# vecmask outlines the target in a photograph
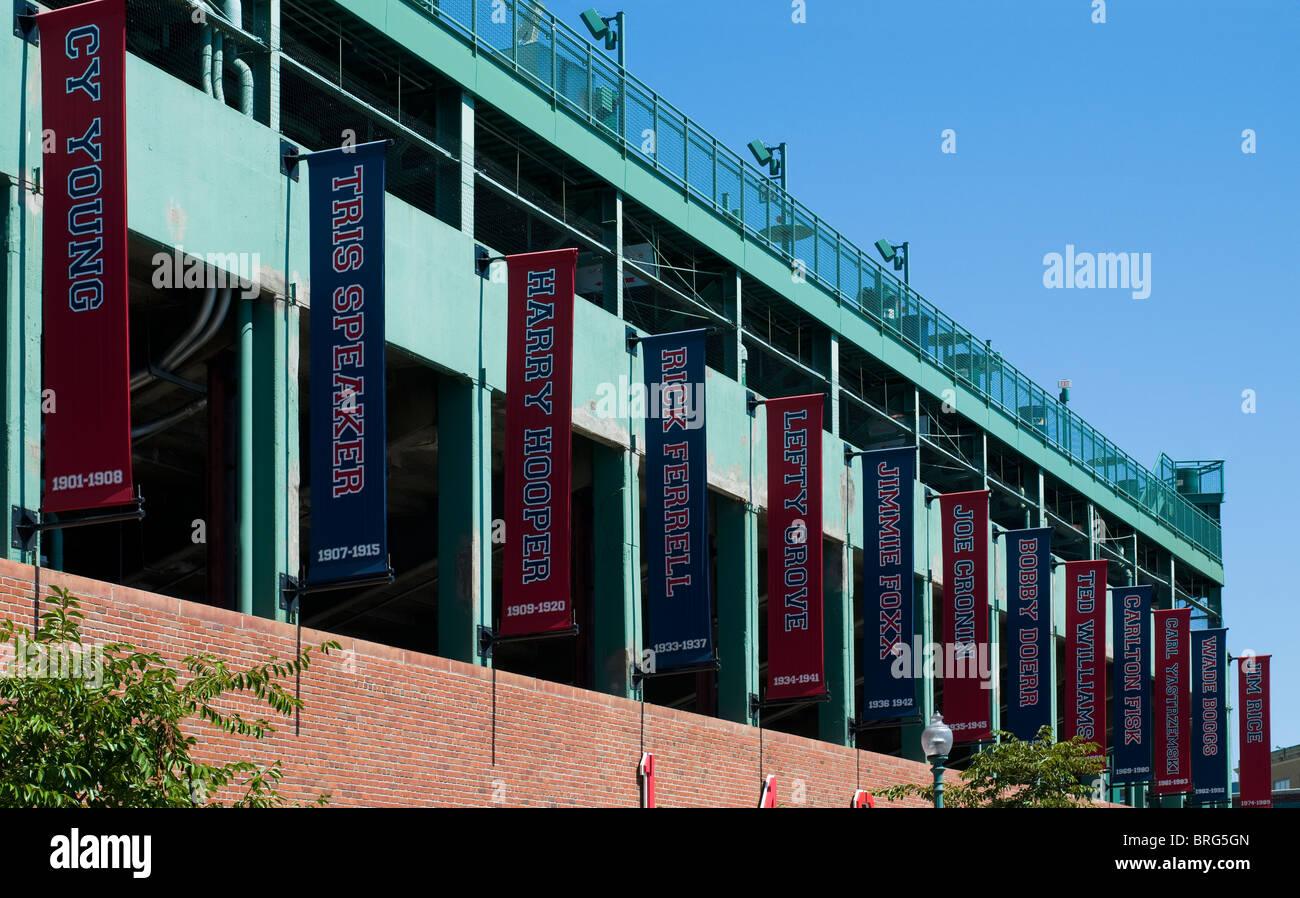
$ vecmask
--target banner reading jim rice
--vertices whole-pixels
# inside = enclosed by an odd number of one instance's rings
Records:
[[[573,324],[574,282],[577,250],[573,248],[508,256],[507,414],[504,484],[505,532],[503,603],[500,618],[500,636],[515,636],[545,633],[573,628],[573,607],[570,592],[570,517]]]
[[[824,670],[822,567],[822,423],[824,395],[817,394],[768,400],[766,404],[767,422],[767,515],[768,579],[767,584],[768,664],[766,699],[775,701],[816,697],[826,694]]]
[[[53,512],[123,504],[133,499],[132,477],[129,372],[125,107],[125,13],[123,0],[99,0],[39,14],[43,129],[52,136],[50,146],[37,163],[43,167],[43,385],[49,404],[43,415],[44,469],[43,510]]]
[[[1113,587],[1112,592],[1114,655],[1114,766],[1112,782],[1116,784],[1149,782],[1152,778],[1152,715],[1150,679],[1152,646],[1151,585]]]
[[[648,562],[647,645],[653,650],[655,667],[659,671],[703,664],[714,660],[712,608],[710,598],[705,411],[705,331],[701,329],[641,339],[646,393],[645,444],[646,534]]]
[[[311,301],[309,409],[310,413],[311,531],[307,570],[308,584],[377,577],[388,571],[385,367],[385,144],[381,142],[308,154]]]
[[[1240,794],[1240,808],[1272,808],[1270,692],[1269,656],[1246,655],[1238,658],[1238,690],[1240,755],[1239,760]]]
[[[992,734],[990,705],[992,694],[988,589],[989,490],[981,490],[940,495],[944,596],[944,657],[942,712],[958,743],[989,739]]]
[[[1062,741],[1078,737],[1099,746],[1098,754],[1104,756],[1107,750],[1106,707],[1106,595],[1107,561],[1083,560],[1065,562],[1066,632],[1064,660],[1065,686]]]
[[[1190,749],[1191,743],[1190,653],[1189,648],[1190,608],[1154,611],[1155,690],[1156,743],[1154,755],[1156,794],[1184,794],[1191,790]]]
[[[861,720],[884,720],[917,715],[918,709],[913,659],[908,659],[903,677],[894,676],[897,660],[902,652],[911,652],[914,633],[914,513],[915,447],[904,447],[867,452],[861,456],[863,475],[863,559],[864,681]]]
[[[1035,738],[1042,726],[1052,726],[1052,691],[1054,687],[1051,672],[1052,635],[1051,556],[1051,528],[1037,528],[1004,532],[1002,537],[1005,542],[1007,570],[1007,684],[1005,729],[1019,739],[1027,741]]]
[[[1194,684],[1192,776],[1194,801],[1201,804],[1228,800],[1227,721],[1228,698],[1226,628],[1192,631],[1192,675]]]

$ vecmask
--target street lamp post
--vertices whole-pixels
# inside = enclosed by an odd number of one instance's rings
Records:
[[[926,758],[930,761],[934,779],[934,808],[943,808],[943,775],[947,759],[953,743],[953,735],[951,729],[943,721],[941,714],[935,713],[921,735],[922,750]]]

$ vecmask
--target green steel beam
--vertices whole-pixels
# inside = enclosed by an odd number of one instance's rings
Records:
[[[716,500],[717,516],[717,606],[719,641],[718,652],[721,665],[718,674],[718,713],[721,718],[753,725],[757,720],[750,714],[749,695],[759,695],[758,620],[758,513],[752,505],[718,496]]]
[[[852,555],[850,547],[842,542],[827,543],[824,552],[824,657],[826,684],[831,700],[818,705],[818,721],[819,739],[841,745],[852,745],[848,724],[854,716],[854,617],[852,579]]]
[[[633,699],[636,694],[631,675],[632,664],[641,659],[641,635],[640,631],[641,587],[639,531],[640,511],[636,453],[595,443],[593,447],[594,541],[594,684],[601,692]]]
[[[256,370],[254,329],[255,313],[253,300],[242,298],[237,299],[238,313],[238,405],[239,409],[237,479],[238,486],[237,509],[238,536],[237,547],[237,599],[239,611],[253,615],[255,606],[255,466],[255,398],[254,379]]]

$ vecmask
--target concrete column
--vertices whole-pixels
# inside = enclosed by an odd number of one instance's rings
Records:
[[[594,613],[595,617],[593,685],[601,691],[628,698],[635,697],[630,666],[641,657],[641,576],[640,572],[638,459],[633,451],[595,444],[593,450]]]
[[[759,694],[758,621],[758,512],[752,505],[718,496],[717,502],[717,609],[719,624],[718,714],[722,718],[749,724],[756,723],[749,710],[749,696]]]
[[[834,332],[830,332],[829,359],[831,432],[836,437],[840,437],[840,375],[839,352],[839,335]]]
[[[241,432],[241,448],[251,448],[251,506],[241,505],[241,537],[245,518],[251,516],[253,528],[251,548],[251,589],[247,594],[248,612],[262,617],[284,619],[286,614],[279,606],[281,574],[298,575],[297,565],[290,566],[290,531],[293,530],[293,549],[296,556],[297,520],[290,521],[290,464],[297,468],[296,447],[297,417],[289,418],[290,393],[293,407],[297,408],[296,359],[297,333],[293,334],[294,377],[289,376],[288,302],[282,297],[268,298],[264,296],[254,300],[240,299],[242,311],[251,312],[252,367],[251,445],[246,443]],[[244,388],[241,384],[241,425],[244,419]],[[241,470],[241,499],[245,498],[243,476]],[[241,314],[241,337],[247,316]],[[241,609],[246,603],[241,593]]]
[[[724,374],[743,385],[745,384],[744,369],[745,352],[741,336],[742,312],[742,283],[739,271],[733,271],[724,275],[722,279],[723,301],[723,312],[734,326],[734,331],[724,344]]]
[[[601,197],[602,211],[602,238],[605,245],[613,250],[614,256],[603,261],[603,308],[620,319],[624,317],[623,300],[624,277],[623,196],[619,190],[604,190]]]
[[[842,745],[852,744],[848,724],[854,714],[853,618],[852,597],[852,555],[848,543],[831,543],[824,550],[823,572],[825,671],[830,700],[818,706],[819,736],[822,740]]]
[[[255,540],[254,471],[255,445],[254,384],[255,374],[254,305],[252,300],[240,297],[234,300],[238,309],[238,431],[239,449],[237,463],[237,575],[236,590],[238,607],[241,613],[254,614],[254,552]]]
[[[460,163],[460,230],[472,239],[475,231],[474,211],[475,181],[475,101],[473,95],[462,93],[460,97],[459,111]]]
[[[3,342],[5,383],[3,393],[6,464],[2,483],[4,507],[17,506],[35,510],[40,505],[41,397],[41,317],[40,220],[29,213],[27,202],[27,189],[24,185],[0,176],[0,184],[4,189],[3,228],[3,255],[0,259],[0,294],[3,298],[6,338]],[[31,561],[11,545],[7,536],[3,541],[5,558]],[[20,149],[20,172],[29,172],[27,154]],[[35,131],[35,140],[39,141],[40,133]]]

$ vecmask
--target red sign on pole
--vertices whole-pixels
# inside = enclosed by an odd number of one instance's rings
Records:
[[[98,0],[39,14],[42,96],[42,127],[50,137],[50,151],[43,154],[43,366],[44,488],[42,509],[53,512],[123,504],[132,500],[132,481],[129,373],[125,103],[125,12],[123,0]]]
[[[1100,755],[1104,756],[1107,748],[1106,722],[1106,613],[1107,565],[1105,561],[1084,560],[1065,562],[1066,636],[1064,660],[1065,690],[1063,740],[1079,737],[1098,744]]]
[[[1272,808],[1271,748],[1270,733],[1270,693],[1269,656],[1246,655],[1235,659],[1238,664],[1238,689],[1240,756],[1239,768],[1240,786],[1240,808]]]
[[[816,697],[826,694],[823,647],[822,537],[822,427],[823,393],[767,400],[767,471],[768,497],[767,520],[767,571],[768,667],[766,699],[776,701]]]
[[[1154,767],[1157,795],[1192,792],[1191,766],[1190,626],[1191,620],[1190,608],[1170,610],[1155,610],[1154,616],[1155,693],[1156,733]]]
[[[576,248],[508,256],[507,416],[504,482],[506,538],[500,636],[537,635],[573,627],[573,607],[570,592],[570,521],[573,313]]]
[[[955,742],[972,742],[990,738],[992,734],[990,697],[992,688],[988,591],[989,491],[982,490],[940,495],[944,594],[944,642],[942,714],[953,732]]]

